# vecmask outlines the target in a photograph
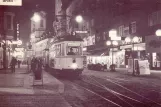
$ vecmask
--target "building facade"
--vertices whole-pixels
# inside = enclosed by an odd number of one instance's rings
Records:
[[[15,32],[16,25],[15,21],[16,23],[15,13],[12,11],[7,10],[3,7],[1,7],[0,10],[0,69],[3,68],[8,68],[12,55],[13,54],[12,41],[15,40],[15,35],[16,37]]]
[[[31,19],[31,30],[30,41],[32,45],[33,53],[33,55],[36,55],[41,56],[37,54],[38,52],[39,50],[40,52],[41,47],[38,45],[41,40],[42,40],[43,36],[42,36],[46,30],[46,13],[42,11],[39,11],[41,12],[36,13],[40,15],[41,19],[39,22],[35,22],[35,21]]]

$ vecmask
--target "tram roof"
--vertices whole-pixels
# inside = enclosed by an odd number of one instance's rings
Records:
[[[84,40],[79,37],[73,36],[66,36],[62,38],[61,38],[56,41],[55,42],[55,43],[59,42],[68,41],[82,41]]]

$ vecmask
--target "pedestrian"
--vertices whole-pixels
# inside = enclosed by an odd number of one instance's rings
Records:
[[[15,57],[12,57],[11,64],[10,62],[11,70],[12,73],[15,72],[15,68],[17,61]]]
[[[35,77],[35,80],[41,80],[42,78],[42,71],[43,63],[42,59],[38,59],[36,63]]]
[[[19,60],[17,61],[18,65],[18,68],[20,68],[21,61]]]
[[[31,61],[31,70],[33,73],[37,70],[36,69],[37,60],[34,56]]]

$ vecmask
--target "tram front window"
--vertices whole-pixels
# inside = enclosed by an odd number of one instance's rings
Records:
[[[80,51],[79,47],[69,47],[67,50],[67,55],[80,55],[81,54]]]

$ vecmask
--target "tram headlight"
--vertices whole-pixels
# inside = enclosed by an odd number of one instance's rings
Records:
[[[79,66],[75,63],[74,63],[70,66],[74,69],[75,69]]]

